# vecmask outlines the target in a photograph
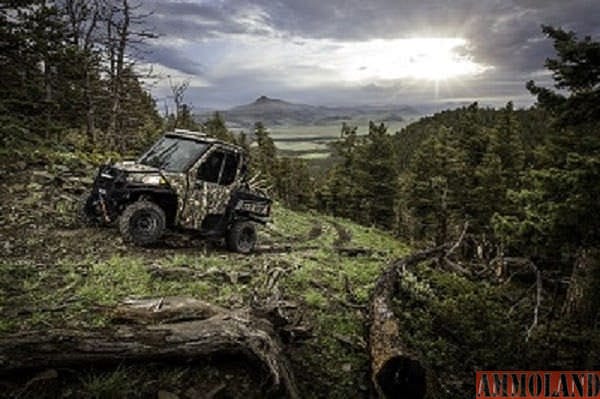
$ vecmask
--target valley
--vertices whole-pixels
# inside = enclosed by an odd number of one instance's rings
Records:
[[[367,135],[369,122],[384,123],[390,133],[394,133],[411,123],[419,119],[421,115],[417,109],[407,106],[328,107],[293,103],[278,99],[261,96],[252,103],[221,111],[214,110],[201,112],[195,116],[196,121],[203,122],[218,112],[224,117],[229,130],[235,133],[252,133],[255,122],[262,122],[266,127],[278,150],[280,155],[294,157],[309,160],[322,160],[327,158],[332,154],[332,149],[329,144],[339,138],[342,125],[357,126],[359,135]]]

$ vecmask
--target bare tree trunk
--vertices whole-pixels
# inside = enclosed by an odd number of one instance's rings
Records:
[[[52,101],[53,96],[52,89],[52,82],[50,57],[48,48],[49,44],[46,42],[43,46],[43,63],[44,85],[44,94],[45,116],[45,139],[48,140],[51,138],[50,129],[52,122],[52,110],[53,106]],[[40,0],[39,5],[41,9],[45,10],[47,6],[46,0]]]
[[[44,98],[45,106],[45,114],[46,118],[45,129],[45,137],[48,141],[51,138],[50,129],[51,124],[52,126],[52,109],[53,105],[52,100],[51,71],[50,64],[47,57],[45,57],[44,64],[44,77],[45,99]]]
[[[133,62],[128,56],[136,49],[136,45],[142,44],[146,39],[155,38],[156,34],[143,30],[136,30],[135,26],[143,24],[146,18],[153,13],[145,14],[139,12],[143,3],[140,1],[135,4],[130,0],[104,0],[107,4],[106,16],[107,32],[106,48],[109,60],[110,88],[110,113],[108,127],[108,131],[116,147],[124,152],[127,142],[127,134],[125,122],[127,117],[124,105],[127,84],[131,79],[135,80],[137,75],[133,69]]]
[[[90,75],[89,66],[86,62],[86,69],[84,83],[84,88],[86,100],[86,136],[88,137],[88,141],[92,144],[95,144],[97,140],[96,138],[95,125],[95,104],[92,92]]]
[[[594,249],[585,249],[581,248],[578,252],[574,263],[563,311],[566,315],[581,323],[590,326],[594,326],[598,321],[598,301],[600,297],[598,293],[598,285],[600,282],[600,250]]]
[[[119,148],[122,152],[125,146],[123,134],[120,130],[119,124],[121,113],[121,101],[123,85],[123,75],[125,54],[129,39],[130,9],[128,0],[122,0],[121,6],[119,11],[122,15],[122,19],[117,23],[109,20],[109,24],[115,24],[116,32],[116,53],[112,55],[115,57],[114,72],[112,87],[112,95],[111,116],[109,130],[110,134],[115,136]]]
[[[188,79],[184,80],[180,83],[174,83],[169,76],[169,84],[173,95],[173,99],[175,106],[175,114],[174,129],[180,126],[182,111],[184,104],[184,99],[185,93],[188,87],[190,82]]]
[[[122,140],[117,139],[118,123],[121,105],[120,101],[121,97],[121,85],[122,71],[125,47],[122,43],[124,37],[123,32],[128,33],[123,28],[126,18],[124,17],[122,21],[117,20],[119,13],[125,10],[115,7],[110,0],[105,3],[106,42],[106,49],[109,62],[110,92],[110,109],[108,125],[108,135],[112,146],[120,146]],[[123,54],[119,53],[122,48]],[[127,4],[127,0],[122,1]]]
[[[72,40],[74,45],[83,51],[83,92],[86,110],[86,136],[91,144],[96,143],[95,124],[95,100],[91,81],[92,69],[94,64],[92,59],[96,37],[97,24],[100,13],[100,6],[97,0],[90,1],[86,0],[65,0],[64,4],[73,36]]]
[[[94,0],[93,5],[92,18],[88,28],[85,34],[84,44],[85,56],[86,57],[84,87],[86,99],[86,131],[88,138],[92,144],[96,143],[95,122],[95,102],[91,80],[92,71],[90,69],[93,63],[91,59],[94,45],[93,44],[93,35],[96,29],[97,21],[99,17],[100,9],[98,2]]]
[[[449,221],[448,202],[448,188],[446,183],[441,189],[440,202],[440,209],[437,215],[438,220],[438,224],[436,230],[435,241],[435,245],[441,245],[448,240],[448,225]]]
[[[241,356],[266,374],[265,397],[298,398],[295,382],[276,335],[268,321],[253,316],[247,311],[230,311],[190,298],[174,297],[136,301],[114,309],[115,317],[128,322],[103,331],[58,330],[30,332],[0,338],[0,363],[4,372],[53,367],[66,367],[131,362],[158,361],[180,359],[186,361],[218,354]]]

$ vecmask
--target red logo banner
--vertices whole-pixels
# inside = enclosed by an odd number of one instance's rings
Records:
[[[600,371],[477,371],[476,376],[476,399],[484,398],[507,399],[517,398],[526,399],[552,398],[557,399],[567,398],[590,399],[600,399]]]

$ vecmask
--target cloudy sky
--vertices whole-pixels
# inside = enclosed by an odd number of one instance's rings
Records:
[[[250,102],[262,95],[316,105],[406,104],[411,105],[472,101],[477,100],[484,104],[499,105],[511,100],[520,105],[530,105],[533,99],[524,88],[526,81],[550,82],[550,77],[543,65],[545,59],[553,54],[551,43],[541,35],[540,24],[548,24],[576,31],[581,36],[589,35],[597,39],[600,35],[600,0],[258,0],[254,1],[232,0],[151,0],[143,3],[155,12],[148,22],[161,37],[150,44],[145,60],[161,78],[152,85],[153,94],[162,102],[169,94],[168,76],[174,84],[189,79],[186,101],[195,108],[225,108]]]

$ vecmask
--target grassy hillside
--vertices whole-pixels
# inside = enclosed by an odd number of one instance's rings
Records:
[[[273,222],[260,231],[260,247],[255,255],[245,256],[230,253],[216,245],[176,235],[168,235],[161,245],[151,248],[134,247],[124,244],[115,228],[81,228],[72,221],[75,199],[90,180],[96,163],[103,159],[40,151],[17,157],[4,157],[2,174],[6,177],[0,189],[0,238],[5,256],[0,260],[0,334],[55,328],[95,329],[110,326],[111,320],[110,307],[127,298],[187,295],[231,308],[281,301],[287,319],[293,321],[287,340],[287,349],[304,397],[350,397],[366,390],[368,366],[363,328],[367,301],[377,275],[387,261],[406,253],[407,247],[383,232],[317,214],[293,212],[277,204],[274,208]],[[84,373],[71,382],[73,388],[55,388],[68,397],[90,397],[113,392],[130,392],[126,396],[154,396],[159,388],[181,394],[192,385],[187,381],[194,372],[204,376],[220,372],[212,369],[180,367],[158,372],[123,366],[116,370]],[[365,254],[340,253],[339,247],[369,249]],[[134,391],[127,391],[133,379],[140,386]],[[59,371],[59,381],[67,377]],[[22,389],[4,381],[12,389]],[[33,397],[41,393],[31,389]],[[143,379],[156,380],[152,385]]]
[[[3,179],[0,189],[0,247],[4,256],[0,259],[0,336],[61,328],[99,331],[115,324],[113,307],[127,298],[189,296],[234,309],[276,304],[279,331],[303,398],[368,398],[369,377],[367,304],[380,271],[391,261],[410,252],[407,246],[384,232],[313,212],[294,212],[276,203],[272,222],[260,230],[260,248],[249,257],[227,252],[219,245],[176,234],[167,235],[161,244],[150,248],[133,247],[124,243],[115,228],[82,228],[74,223],[75,201],[90,183],[96,166],[116,154],[94,154],[37,148],[2,152],[0,166]],[[538,299],[540,317],[545,317],[558,304],[545,292],[537,299],[530,275],[517,270],[507,280],[493,279],[494,269],[473,269],[481,278],[468,278],[434,265],[422,264],[400,281],[393,309],[400,322],[402,339],[428,369],[428,399],[472,396],[474,371],[484,369],[575,368],[584,362],[592,367],[597,361],[598,336],[557,321],[540,328],[531,322]],[[260,381],[247,364],[234,359],[208,359],[194,363],[123,365],[100,368],[47,370],[38,375],[0,376],[0,391],[11,397],[29,398],[50,397],[83,398],[114,397],[155,397],[160,390],[190,399],[208,391],[215,398],[260,398]]]

